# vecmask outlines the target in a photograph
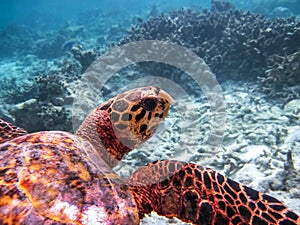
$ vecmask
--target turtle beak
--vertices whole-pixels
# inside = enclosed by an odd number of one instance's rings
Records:
[[[164,90],[160,90],[159,94],[158,92],[158,97],[159,97],[166,100],[169,105],[173,104],[174,102],[173,98],[166,92]]]
[[[173,104],[174,101],[172,97],[166,92],[162,90],[160,90],[159,94],[158,92],[158,97],[166,104],[162,106],[164,111],[163,110],[163,114],[161,118],[163,121],[167,115],[171,104]]]

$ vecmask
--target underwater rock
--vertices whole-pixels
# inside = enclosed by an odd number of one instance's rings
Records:
[[[12,123],[13,123],[14,119],[9,113],[6,109],[0,109],[0,117],[6,121]]]
[[[159,216],[157,213],[153,212],[151,214],[147,215],[140,221],[140,225],[154,225],[152,224],[159,225],[191,225],[191,223],[186,223],[176,218],[174,218],[170,219],[163,216]]]
[[[15,107],[12,111],[27,109],[31,107],[35,107],[33,106],[37,104],[37,99],[30,99],[26,101],[15,105]]]
[[[250,161],[255,161],[256,158],[259,158],[271,153],[270,149],[265,145],[249,145],[251,146],[247,146],[241,149],[240,154],[241,152],[240,159],[243,161],[249,162]]]

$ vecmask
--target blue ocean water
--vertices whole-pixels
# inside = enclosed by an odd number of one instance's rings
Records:
[[[160,5],[163,10],[177,9],[183,7],[196,5],[207,6],[209,5],[209,1],[185,1],[183,2],[178,0],[174,1],[139,1],[135,0],[123,1],[124,0],[116,1],[102,0],[104,1],[94,0],[83,1],[75,0],[76,1],[69,0],[61,1],[57,0],[49,1],[27,0],[15,0],[11,1],[5,0],[0,2],[1,12],[0,21],[0,25],[2,28],[11,23],[34,25],[38,21],[43,22],[49,25],[49,27],[61,25],[69,20],[77,19],[79,14],[82,13],[97,9],[108,13],[120,11],[126,11],[129,15],[132,14],[148,10],[153,5]]]
[[[159,7],[160,10],[165,11],[174,10],[183,7],[195,8],[200,7],[206,8],[210,6],[210,1],[200,0],[190,0],[182,1],[178,0],[170,1],[164,0],[152,1],[154,0],[142,1],[132,0],[126,1],[118,0],[113,2],[108,0],[99,1],[95,0],[82,1],[76,0],[75,1],[69,0],[61,1],[57,0],[49,1],[27,0],[4,0],[0,2],[1,13],[0,18],[0,27],[4,28],[7,25],[11,23],[34,25],[38,21],[42,21],[50,26],[58,26],[69,20],[76,19],[80,13],[92,10],[99,9],[104,12],[125,11],[132,14],[148,10],[151,6],[155,5]],[[270,13],[278,7],[284,7],[292,13],[290,14],[296,16],[300,12],[299,1],[295,0],[279,1],[272,0],[266,1],[239,1],[231,0],[230,2],[234,3],[238,8],[249,10],[257,10],[263,6],[265,11],[266,14]]]

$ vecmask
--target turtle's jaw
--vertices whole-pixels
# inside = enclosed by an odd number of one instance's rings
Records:
[[[160,99],[160,101],[165,103],[165,109],[162,111],[164,111],[161,117],[161,120],[164,120],[166,117],[169,111],[170,106],[174,103],[174,99],[166,92],[164,90],[160,89],[160,93],[159,91],[158,96]]]
[[[160,90],[158,94],[158,97],[165,100],[165,101],[169,103],[169,105],[173,104],[174,103],[174,99],[165,91],[161,89]]]

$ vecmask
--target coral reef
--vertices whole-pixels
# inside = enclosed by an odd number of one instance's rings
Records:
[[[16,106],[11,109],[10,113],[14,116],[15,122],[18,126],[23,127],[30,132],[34,132],[44,130],[61,130],[70,131],[72,130],[71,123],[71,116],[70,118],[71,113],[63,106],[56,106],[49,102],[45,102],[41,103],[36,99],[31,99],[16,105]]]
[[[74,45],[71,49],[71,51],[74,57],[80,64],[82,68],[82,72],[84,72],[96,59],[99,54],[95,51],[91,49],[89,50],[83,50],[81,45]]]
[[[43,130],[64,130],[71,131],[71,114],[66,108],[65,103],[65,99],[69,99],[68,98],[67,94],[70,94],[67,89],[63,82],[61,77],[57,75],[40,75],[35,78],[35,82],[32,83],[32,87],[37,91],[26,97],[31,99],[29,99],[14,105],[10,110],[10,113],[14,118],[17,125],[24,128],[29,131],[32,132]]]
[[[145,22],[131,28],[127,37],[122,40],[120,44],[141,40],[161,40],[174,42],[190,49],[203,59],[210,67],[220,81],[224,81],[229,79],[238,80],[257,80],[257,77],[264,77],[269,75],[265,71],[276,65],[277,61],[269,60],[276,56],[285,57],[292,54],[300,49],[300,22],[297,22],[295,18],[281,19],[268,19],[261,15],[257,15],[232,8],[234,7],[230,4],[223,3],[219,1],[212,1],[212,10],[204,10],[201,12],[184,9],[163,14],[156,17],[152,17]],[[291,73],[289,78],[297,76],[297,73]],[[269,79],[268,82],[275,83],[276,79]]]
[[[76,62],[66,61],[61,66],[59,71],[53,71],[48,74],[43,74],[37,75],[33,81],[29,81],[27,87],[20,89],[16,88],[11,92],[6,92],[5,101],[14,105],[9,108],[10,115],[13,116],[15,124],[31,132],[43,130],[59,130],[72,131],[71,121],[72,117],[71,110],[71,106],[73,98],[74,86],[80,77],[80,73],[81,67]],[[14,85],[12,82],[6,86]]]
[[[300,51],[285,56],[275,55],[269,58],[267,63],[269,67],[265,72],[265,77],[259,77],[260,82],[262,90],[267,93],[271,96],[279,96],[285,97],[287,101],[295,98],[299,98],[300,94],[300,87],[296,86],[300,84],[300,76],[299,78],[300,70]]]
[[[52,75],[41,75],[36,77],[35,79],[38,89],[36,96],[36,98],[40,101],[49,101],[53,103],[53,98],[64,95],[67,91],[66,87],[62,81],[62,77],[54,74]]]

